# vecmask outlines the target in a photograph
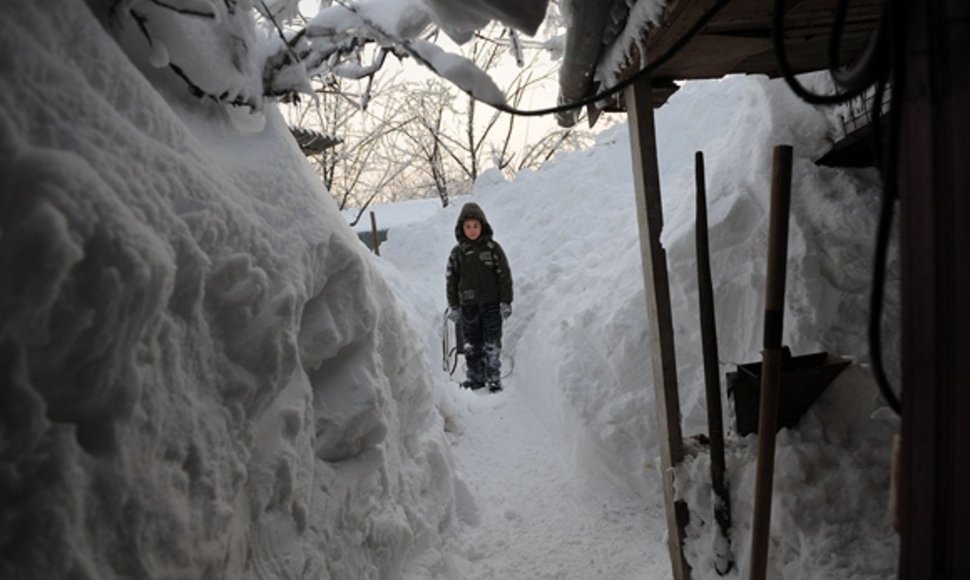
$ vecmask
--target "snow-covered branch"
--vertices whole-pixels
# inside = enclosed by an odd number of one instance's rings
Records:
[[[307,21],[300,16],[297,0],[116,0],[108,10],[120,43],[139,66],[171,71],[167,82],[174,88],[179,84],[189,95],[232,106],[243,106],[258,112],[267,98],[287,100],[300,93],[312,94],[310,79],[331,76],[352,79],[369,79],[381,69],[389,53],[401,58],[412,57],[475,98],[498,105],[506,101],[495,83],[470,60],[426,40],[437,27],[458,41],[467,40],[473,32],[494,19],[533,33],[544,16],[546,0],[410,0],[322,1],[320,11]]]

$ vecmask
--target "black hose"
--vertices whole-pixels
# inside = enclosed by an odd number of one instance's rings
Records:
[[[593,104],[612,96],[627,88],[667,63],[722,9],[732,0],[719,0],[706,11],[697,22],[666,51],[659,57],[633,75],[611,87],[591,96],[586,97],[581,100],[553,107],[531,110],[523,110],[503,104],[490,103],[486,101],[480,101],[500,111],[519,116],[540,116],[571,111]]]
[[[885,5],[880,16],[880,23],[870,38],[865,51],[855,66],[847,70],[839,65],[840,59],[841,43],[845,18],[848,10],[848,0],[839,0],[836,10],[829,46],[829,72],[836,85],[846,92],[860,94],[870,87],[876,79],[882,79],[887,76],[888,70],[889,58],[884,56],[886,49],[885,41],[886,33],[882,23],[886,20]]]
[[[833,79],[843,92],[830,95],[824,95],[812,92],[803,87],[797,79],[788,59],[784,43],[784,0],[773,0],[772,42],[776,61],[783,78],[795,94],[810,104],[819,105],[832,105],[844,103],[862,94],[877,81],[879,73],[887,67],[880,65],[880,61],[885,61],[885,43],[881,41],[883,34],[880,30],[885,24],[885,10],[859,64],[849,72],[833,75]],[[829,71],[836,71],[842,67],[837,60],[841,39],[830,40],[829,49]],[[847,0],[840,0],[833,28],[832,37],[841,36]]]
[[[874,262],[873,283],[870,299],[869,342],[872,367],[881,395],[894,412],[901,414],[901,402],[889,382],[882,359],[881,327],[886,265],[890,235],[892,229],[895,204],[898,197],[898,179],[896,170],[900,140],[902,113],[901,99],[899,93],[905,85],[905,68],[902,56],[902,37],[897,29],[901,25],[896,0],[886,0],[890,49],[888,55],[893,76],[893,84],[897,89],[891,93],[887,143],[883,149],[881,123],[878,114],[881,107],[881,97],[874,109],[874,136],[880,156],[880,171],[884,186],[880,210]],[[877,96],[881,96],[882,88],[877,89]]]

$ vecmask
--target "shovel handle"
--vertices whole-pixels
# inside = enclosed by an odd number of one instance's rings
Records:
[[[785,289],[786,285],[786,271],[790,205],[793,150],[791,146],[776,146],[773,153],[773,162],[767,267],[766,294],[764,326],[764,348],[781,348]]]
[[[776,146],[773,153],[773,163],[764,327],[764,345],[761,378],[757,460],[749,580],[765,580],[769,542],[775,447],[781,365],[781,342],[783,321],[792,166],[792,146]]]

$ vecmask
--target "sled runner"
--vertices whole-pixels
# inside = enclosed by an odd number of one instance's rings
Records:
[[[448,317],[448,309],[446,309],[443,316],[443,323],[441,335],[442,339],[443,370],[453,377],[454,372],[457,368],[459,355],[463,353],[461,347],[463,340],[461,326],[451,322]]]
[[[463,348],[464,341],[461,326],[450,321],[447,315],[448,309],[443,312],[441,336],[442,340],[442,369],[447,372],[453,381],[460,383],[461,381],[455,378],[455,373],[458,369],[458,357],[464,355]],[[514,359],[503,350],[501,355],[502,371],[501,380],[511,376],[514,366]]]

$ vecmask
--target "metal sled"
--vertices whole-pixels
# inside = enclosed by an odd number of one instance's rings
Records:
[[[451,323],[447,315],[449,311],[446,309],[443,315],[442,332],[442,358],[443,370],[452,376],[457,368],[459,355],[463,354],[463,338],[461,326],[456,324]]]
[[[442,369],[453,378],[458,366],[458,357],[464,355],[463,348],[464,340],[461,325],[452,323],[447,316],[448,310],[443,312],[441,336],[442,342]],[[503,380],[510,376],[514,367],[514,359],[503,350],[501,356],[503,373],[501,377]]]

